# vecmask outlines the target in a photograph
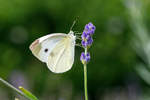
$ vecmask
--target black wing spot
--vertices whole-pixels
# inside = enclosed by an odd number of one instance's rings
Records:
[[[48,51],[47,47],[44,51],[46,54]]]

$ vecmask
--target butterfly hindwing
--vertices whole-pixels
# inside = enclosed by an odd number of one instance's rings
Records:
[[[74,61],[74,47],[75,43],[74,42],[76,41],[72,40],[72,38],[67,37],[67,39],[63,39],[60,41],[61,42],[57,44],[50,54],[48,58],[48,60],[47,64],[49,69],[53,72],[58,73],[62,73],[68,71],[70,69],[71,69],[72,66]]]

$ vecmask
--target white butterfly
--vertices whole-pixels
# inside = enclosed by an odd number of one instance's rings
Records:
[[[50,70],[55,73],[62,73],[67,71],[70,70],[73,64],[74,60],[74,54],[75,44],[76,36],[74,36],[74,32],[72,31],[71,30],[68,34],[62,33],[56,33],[44,36],[34,41],[30,46],[30,50],[32,51],[33,55],[35,55],[40,61],[45,62]]]

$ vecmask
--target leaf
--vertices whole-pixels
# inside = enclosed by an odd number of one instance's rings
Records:
[[[29,100],[39,100],[35,97],[37,96],[35,96],[27,90],[25,89],[21,86],[19,86],[19,89],[29,98],[31,99]]]

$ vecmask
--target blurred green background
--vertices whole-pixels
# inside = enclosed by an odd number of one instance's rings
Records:
[[[150,92],[150,87],[148,82],[141,77],[140,70],[137,71],[136,67],[138,63],[142,63],[146,66],[149,66],[143,59],[136,51],[134,47],[134,42],[132,41],[136,34],[135,30],[139,23],[135,23],[135,21],[131,20],[135,18],[130,16],[130,9],[126,6],[126,1],[131,1],[129,0],[68,0],[0,0],[0,71],[0,76],[12,84],[16,87],[20,85],[24,87],[30,91],[34,94],[41,100],[84,100],[83,71],[83,67],[80,61],[80,53],[84,50],[79,47],[76,47],[75,54],[75,61],[73,66],[71,70],[65,73],[61,74],[55,74],[48,70],[47,66],[34,57],[29,49],[29,45],[36,39],[47,34],[60,32],[63,33],[68,33],[73,22],[79,15],[79,19],[73,29],[75,31],[82,32],[86,23],[91,22],[96,26],[96,30],[94,36],[93,35],[94,41],[92,46],[90,49],[91,56],[91,60],[88,66],[88,86],[89,100],[150,100],[150,95],[148,95]],[[24,98],[19,96],[12,90],[0,83],[0,100],[12,100],[16,97],[20,98],[20,100],[27,100]],[[142,14],[146,29],[150,27],[150,15],[149,11],[150,7],[150,0],[139,0],[145,14]],[[148,76],[150,74],[146,74],[144,77]],[[146,67],[148,72],[150,69]],[[138,38],[137,40],[136,40],[138,45]],[[77,43],[81,43],[78,40]],[[134,27],[132,27],[132,23]],[[146,78],[149,79],[150,77]]]

